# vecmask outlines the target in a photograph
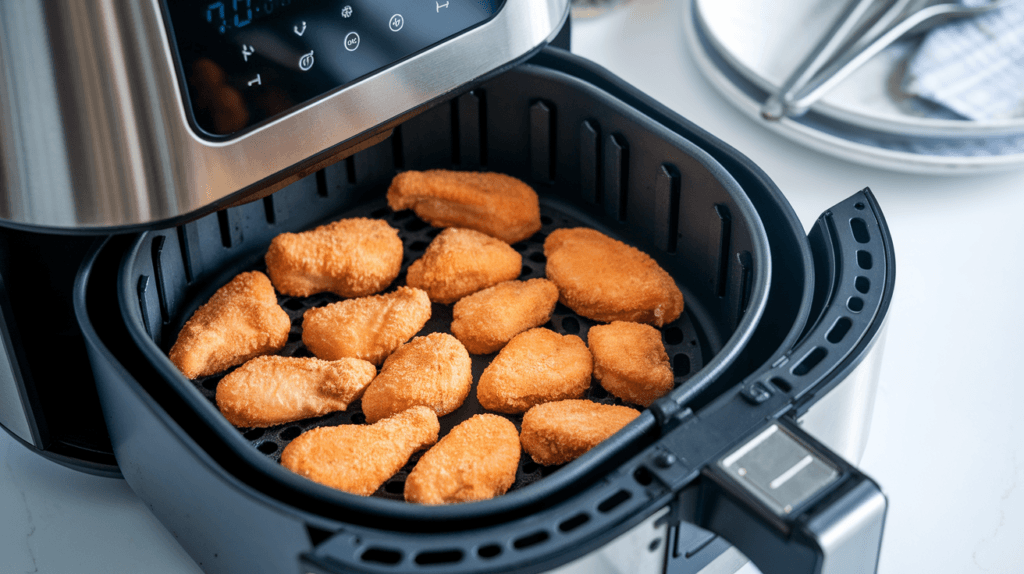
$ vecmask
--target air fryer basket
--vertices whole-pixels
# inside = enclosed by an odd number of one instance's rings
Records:
[[[449,573],[538,572],[561,566],[641,527],[656,538],[635,553],[660,553],[678,567],[684,559],[681,519],[726,533],[764,572],[823,571],[821,558],[853,546],[877,550],[885,506],[878,487],[791,422],[856,366],[873,345],[893,290],[892,248],[880,209],[866,190],[826,212],[808,239],[781,193],[759,169],[729,147],[589,63],[558,50],[546,50],[533,61],[402,124],[392,138],[258,202],[231,208],[177,228],[111,239],[84,263],[76,284],[75,306],[87,343],[112,440],[124,476],[203,568],[213,572],[279,572],[300,567],[302,572],[385,572],[444,569]],[[300,425],[285,425],[248,438],[225,421],[208,398],[215,379],[192,384],[171,365],[165,354],[185,318],[238,271],[257,268],[272,236],[352,214],[375,214],[398,225],[411,260],[434,233],[412,215],[387,211],[381,197],[395,171],[436,167],[492,170],[524,178],[541,193],[545,234],[555,227],[584,223],[650,252],[676,279],[686,296],[686,317],[662,330],[671,353],[691,361],[689,374],[677,358],[677,388],[621,431],[573,463],[558,469],[521,468],[518,490],[489,501],[429,508],[392,500],[386,484],[377,497],[359,498],[318,485],[280,468],[273,457]],[[780,518],[756,503],[714,464],[771,427],[838,471],[838,478]],[[542,275],[538,237],[517,245],[524,255],[524,278]],[[583,335],[591,323],[559,307],[550,327]],[[294,320],[304,307],[332,300],[328,295],[302,300],[281,298]],[[844,520],[867,503],[872,505],[854,532]],[[449,306],[434,306],[435,318],[444,327]],[[316,425],[352,418],[353,412],[312,421]],[[873,557],[865,550],[852,559],[866,565]],[[303,353],[293,334],[286,352]]]
[[[751,203],[733,179],[700,149],[585,84],[537,67],[522,66],[474,91],[407,122],[392,139],[301,183],[258,202],[232,208],[173,230],[144,233],[125,257],[121,279],[122,304],[130,330],[143,351],[163,372],[167,383],[207,419],[211,430],[229,444],[252,455],[255,450],[267,456],[253,461],[264,473],[287,474],[275,465],[284,444],[314,426],[364,421],[358,403],[344,413],[242,434],[226,424],[213,406],[213,393],[222,374],[189,383],[165,357],[184,321],[218,288],[242,270],[259,269],[270,238],[284,231],[297,231],[341,217],[382,217],[398,228],[406,249],[403,272],[438,232],[408,212],[393,213],[382,199],[392,176],[402,169],[444,168],[492,170],[517,176],[534,186],[542,197],[543,231],[514,247],[524,255],[523,279],[543,276],[543,238],[555,228],[588,225],[637,246],[655,257],[676,279],[685,295],[685,315],[661,330],[682,391],[701,368],[724,369],[746,343],[763,308],[769,280],[767,239]],[[339,299],[327,294],[304,298],[280,297],[294,324],[284,355],[311,356],[301,343],[301,320],[304,310]],[[584,337],[592,322],[559,305],[550,327]],[[475,387],[463,407],[442,419],[442,436],[454,425],[483,410],[475,400]],[[514,490],[552,472],[523,457]],[[432,318],[422,333],[449,330],[452,306],[434,304]],[[348,506],[363,500],[301,480],[303,487]],[[416,459],[376,494],[383,498],[401,498],[402,481]],[[492,359],[492,355],[474,357],[474,381]],[[613,402],[595,381],[589,397]],[[633,434],[651,428],[647,416],[634,423]],[[599,464],[613,449],[593,453],[589,465]]]

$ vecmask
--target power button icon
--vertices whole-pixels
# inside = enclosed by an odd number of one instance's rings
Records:
[[[390,18],[389,23],[389,27],[392,32],[397,32],[403,28],[404,24],[404,17],[400,14],[395,14]]]

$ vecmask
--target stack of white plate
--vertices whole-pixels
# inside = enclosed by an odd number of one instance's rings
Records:
[[[703,73],[731,102],[760,123],[804,145],[852,161],[899,171],[922,173],[958,173],[969,174],[1010,169],[1024,165],[1024,118],[983,121],[960,120],[900,91],[903,72],[916,44],[910,41],[892,46],[855,72],[813,106],[805,116],[772,122],[761,119],[760,108],[770,92],[775,92],[800,61],[810,52],[842,10],[844,3],[831,0],[687,0],[688,9],[684,11],[684,27],[693,55]]]

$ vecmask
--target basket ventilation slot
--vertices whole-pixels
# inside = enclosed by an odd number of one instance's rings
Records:
[[[388,565],[394,565],[399,563],[402,559],[402,555],[399,551],[381,548],[371,547],[365,551],[360,555],[360,559],[365,562],[369,562]]]
[[[816,347],[811,351],[792,369],[792,373],[798,376],[802,376],[808,373],[824,359],[827,354],[826,348]]]
[[[567,520],[560,523],[558,527],[561,532],[570,532],[590,521],[590,516],[585,513],[580,513]]]
[[[464,555],[461,550],[454,549],[452,550],[436,551],[424,552],[417,555],[414,561],[420,565],[450,564],[462,561]]]
[[[580,127],[580,191],[584,200],[592,204],[600,204],[602,200],[600,185],[601,159],[600,150],[601,134],[599,125],[591,120],[585,120]]]
[[[604,190],[604,207],[607,214],[619,221],[625,221],[626,217],[628,170],[628,145],[622,135],[614,134],[609,136],[605,150],[604,164],[606,168]]]
[[[860,218],[853,218],[850,222],[852,232],[855,239],[858,243],[865,244],[870,242],[870,235],[865,221]]]
[[[660,248],[670,253],[675,253],[677,247],[678,233],[678,216],[680,201],[681,177],[677,168],[670,164],[663,164],[655,182],[656,190],[655,195],[657,206],[654,212],[656,216],[654,221],[655,233]]]
[[[501,546],[494,544],[482,546],[477,550],[477,555],[484,559],[496,557],[501,554]]]
[[[539,531],[517,539],[513,542],[513,546],[517,549],[524,549],[545,542],[551,537],[546,531]]]
[[[716,285],[716,292],[719,297],[724,297],[726,293],[727,277],[728,273],[731,236],[731,215],[728,207],[723,204],[717,204],[713,207],[719,219],[720,227],[720,234],[717,259],[718,263],[718,267]]]
[[[632,494],[626,490],[620,490],[600,503],[598,506],[598,510],[603,513],[607,513],[613,510],[617,507],[631,498]]]
[[[873,261],[870,252],[859,250],[857,252],[857,258],[858,266],[862,269],[866,270],[870,270],[873,265]]]
[[[161,323],[166,324],[169,319],[169,313],[166,295],[165,284],[165,279],[162,266],[162,253],[166,237],[162,235],[156,235],[153,240],[151,254],[154,274],[161,317]]]
[[[276,216],[274,202],[273,197],[272,195],[265,197],[261,200],[263,201],[264,212],[266,220],[269,225],[274,225],[276,222]]]
[[[555,159],[555,110],[552,104],[542,101],[536,101],[530,107],[530,147],[531,175],[534,180],[540,182],[552,182],[555,177],[554,168],[556,164]]]
[[[852,326],[852,321],[846,317],[840,317],[835,323],[826,336],[826,338],[830,343],[837,344],[846,336]]]
[[[452,162],[464,169],[477,169],[486,164],[486,122],[484,93],[480,90],[475,90],[460,97],[452,103]]]

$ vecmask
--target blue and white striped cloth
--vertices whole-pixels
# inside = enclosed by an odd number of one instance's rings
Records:
[[[1019,117],[1024,117],[1024,0],[1016,0],[1006,6],[970,19],[955,21],[930,31],[909,63],[903,86],[904,92],[938,104],[966,119],[980,121]],[[964,4],[976,5],[985,3],[990,0],[963,0]]]

